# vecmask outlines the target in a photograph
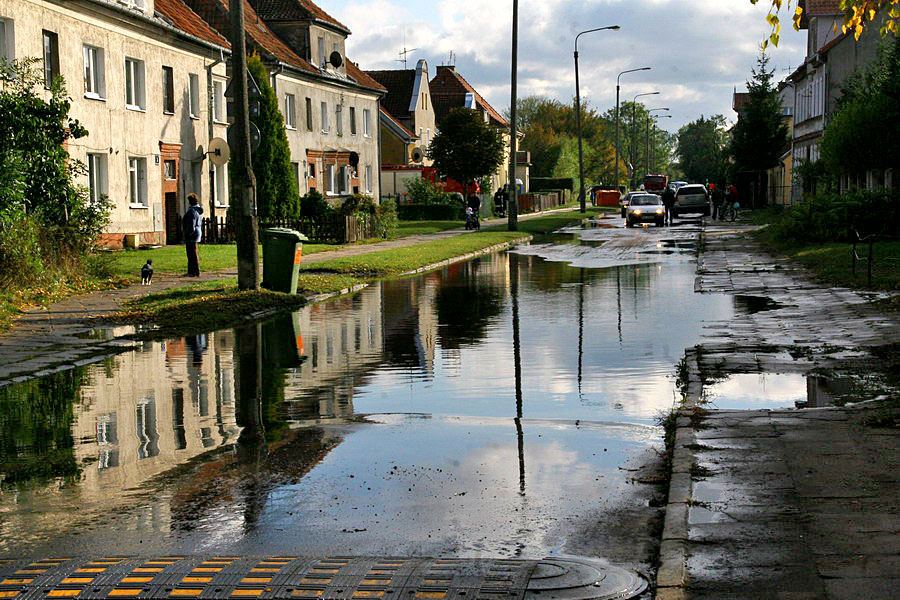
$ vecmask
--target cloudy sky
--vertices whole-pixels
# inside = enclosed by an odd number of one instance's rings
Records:
[[[519,98],[536,93],[568,102],[574,97],[573,43],[576,34],[582,30],[618,24],[622,30],[586,34],[579,39],[581,94],[603,112],[615,104],[615,75],[626,69],[650,66],[652,71],[625,74],[621,79],[621,98],[630,100],[637,93],[659,90],[661,95],[645,99],[648,107],[670,107],[672,118],[660,120],[660,127],[672,131],[702,115],[723,114],[732,121],[731,96],[735,86],[742,89],[755,63],[759,44],[768,34],[765,0],[755,6],[745,0],[519,0]],[[427,59],[433,76],[436,65],[447,64],[452,50],[457,69],[501,112],[509,106],[511,15],[512,0],[318,0],[321,7],[347,25],[353,33],[348,40],[348,56],[366,69],[402,68],[398,54],[404,47],[418,49],[408,55],[410,69],[419,58]],[[787,28],[778,47],[768,50],[779,81],[802,62],[806,33]]]

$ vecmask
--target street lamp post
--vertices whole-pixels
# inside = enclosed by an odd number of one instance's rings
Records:
[[[650,167],[651,163],[650,158],[650,152],[651,148],[650,143],[650,127],[651,113],[657,111],[667,111],[671,110],[667,107],[662,107],[660,108],[648,109],[647,114],[646,151],[646,170],[649,175],[650,171]],[[671,115],[665,115],[669,117]]]
[[[632,160],[632,189],[636,186],[636,180],[637,158],[636,119],[636,101],[638,97],[653,95],[659,95],[659,91],[636,94],[633,99],[632,112],[631,156]]]
[[[575,36],[574,51],[575,76],[576,92],[576,118],[579,156],[580,204],[580,212],[585,214],[586,210],[584,179],[583,158],[582,130],[581,125],[581,113],[579,79],[577,42],[579,37],[584,34],[604,30],[618,30],[621,28],[617,25],[609,26],[586,30],[579,33]]]
[[[655,158],[652,146],[650,146],[651,164],[655,162]],[[672,118],[672,116],[670,115],[660,115],[656,118]]]
[[[618,192],[620,152],[619,145],[619,118],[620,103],[619,98],[620,86],[619,82],[622,75],[632,72],[640,71],[651,70],[651,67],[643,67],[641,68],[631,69],[619,73],[617,77],[616,92],[615,117],[615,183],[614,183]]]

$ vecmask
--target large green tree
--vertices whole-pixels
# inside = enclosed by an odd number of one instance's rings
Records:
[[[651,117],[647,107],[640,102],[626,101],[620,105],[619,116],[619,146],[620,166],[619,171],[620,185],[630,181],[635,188],[640,182],[641,174],[648,170],[653,173],[668,173],[671,169],[670,161],[675,148],[675,136],[660,128]],[[614,152],[615,136],[615,107],[608,110],[603,116],[608,122],[608,132]],[[648,158],[647,137],[648,117],[650,130],[650,154]],[[611,175],[609,182],[615,177]],[[614,165],[614,158],[610,163]]]
[[[251,119],[260,130],[260,145],[252,154],[252,166],[256,181],[257,208],[260,220],[296,217],[300,215],[300,196],[291,159],[290,149],[287,138],[284,118],[280,110],[277,96],[269,81],[269,74],[258,55],[254,55],[247,60],[248,69],[259,87],[261,94],[259,114]]]
[[[459,181],[464,186],[464,194],[468,195],[468,187],[473,181],[495,173],[504,159],[505,144],[500,130],[486,123],[481,113],[475,110],[466,108],[455,108],[450,111],[441,123],[439,132],[433,139],[427,153],[441,175]]]
[[[711,182],[724,183],[726,148],[728,137],[724,115],[715,115],[707,118],[702,115],[699,118],[683,126],[678,132],[676,153],[679,159],[679,167],[688,181],[695,182]]]
[[[733,160],[736,173],[755,173],[760,174],[772,167],[776,166],[787,142],[787,126],[784,119],[777,89],[772,84],[773,71],[767,68],[769,59],[765,52],[761,52],[758,58],[757,65],[752,71],[752,78],[747,82],[748,98],[741,110],[738,120],[732,130],[729,152]]]

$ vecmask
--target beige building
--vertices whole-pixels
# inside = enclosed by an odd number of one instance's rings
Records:
[[[178,243],[181,239],[180,222],[190,192],[198,193],[207,218],[225,218],[228,202],[228,165],[216,167],[207,156],[211,139],[226,138],[229,118],[225,98],[229,50],[227,2],[213,0],[0,0],[0,56],[10,59],[37,57],[48,82],[61,75],[73,100],[70,116],[84,124],[90,135],[68,142],[69,153],[88,167],[82,180],[93,198],[108,197],[112,204],[111,222],[103,237],[107,245]],[[301,194],[315,188],[334,199],[357,192],[379,197],[378,112],[382,87],[345,58],[344,42],[350,31],[307,0],[288,0],[277,2],[256,2],[274,18],[271,28],[245,3],[248,48],[264,57],[285,117],[292,158]]]
[[[214,208],[228,206],[224,171],[213,168],[205,153],[211,138],[225,136],[224,99],[213,94],[225,83],[223,52],[228,43],[178,0],[131,0],[116,2],[97,0],[0,0],[0,16],[8,58],[38,57],[47,82],[60,74],[73,101],[70,115],[84,124],[90,135],[68,142],[69,154],[86,164],[89,172],[82,180],[93,198],[107,196],[114,206],[105,241],[120,246],[126,233],[136,233],[140,243],[163,243],[176,241],[187,192],[200,193],[204,205]]]

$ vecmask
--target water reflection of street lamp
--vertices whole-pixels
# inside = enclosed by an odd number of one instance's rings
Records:
[[[615,177],[614,184],[618,192],[620,151],[619,150],[619,112],[620,106],[619,96],[620,86],[619,82],[622,75],[632,72],[648,70],[651,70],[651,67],[643,67],[641,68],[631,69],[619,73],[617,77],[616,92],[615,119]]]
[[[587,33],[606,30],[618,30],[621,28],[617,25],[609,26],[591,29],[583,31],[577,34],[575,38],[574,51],[576,93],[576,118],[579,156],[580,202],[580,212],[585,214],[586,210],[584,179],[583,158],[582,130],[581,125],[581,113],[579,79],[577,42],[580,36]]]
[[[519,256],[513,253],[508,253],[510,276],[510,292],[512,308],[513,343],[516,405],[516,416],[514,420],[517,434],[517,444],[519,468],[519,494],[524,497],[526,484],[525,475],[524,450],[524,433],[522,424],[523,412],[522,380],[521,363],[521,347],[519,325],[518,286],[518,267]]]
[[[667,107],[648,109],[647,114],[647,141],[646,164],[646,170],[649,175],[650,172],[650,126],[651,113],[657,111],[667,111],[671,110]],[[660,117],[666,117],[671,118],[671,115],[660,115]]]
[[[636,125],[636,102],[637,98],[644,96],[661,94],[658,90],[653,92],[642,93],[634,96],[632,106],[632,141],[631,145],[632,171],[632,189],[634,189],[636,182],[637,160],[636,156],[637,152]]]

